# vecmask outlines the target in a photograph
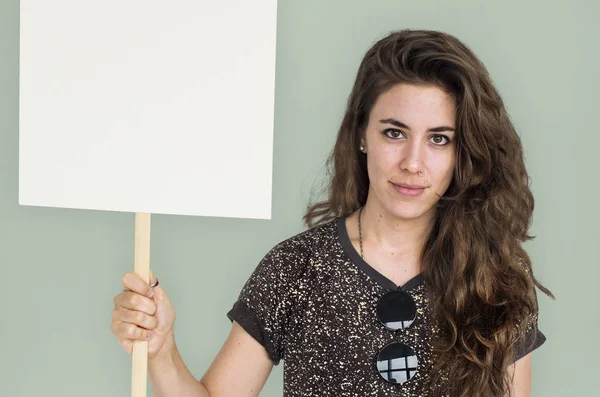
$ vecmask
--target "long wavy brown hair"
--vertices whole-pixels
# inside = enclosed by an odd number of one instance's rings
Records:
[[[456,38],[443,32],[407,29],[393,32],[376,42],[366,53],[360,65],[334,147],[327,160],[326,181],[322,186],[327,199],[308,206],[304,221],[309,228],[351,213],[365,205],[369,188],[366,157],[359,149],[372,108],[379,95],[399,83],[434,85],[451,94],[456,102],[456,164],[452,182],[437,203],[434,226],[421,252],[421,263],[424,280],[431,288],[430,304],[442,336],[432,341],[434,356],[428,388],[436,395],[495,397],[509,395],[511,389],[508,368],[515,360],[517,346],[530,322],[537,321],[538,306],[535,286],[554,299],[554,295],[534,277],[530,259],[521,244],[536,237],[528,234],[534,208],[534,202],[524,161],[521,141],[510,120],[502,100],[483,64],[468,47]]]

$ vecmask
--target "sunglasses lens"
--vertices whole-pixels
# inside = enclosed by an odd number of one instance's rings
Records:
[[[411,296],[407,292],[399,290],[391,291],[382,296],[379,300],[376,307],[378,320],[387,328],[391,330],[395,330],[407,328],[415,320],[417,308],[415,303]]]
[[[418,359],[413,349],[402,343],[394,342],[384,347],[380,352],[377,359],[377,366],[379,374],[387,381],[393,383],[403,383],[414,376],[418,367]]]

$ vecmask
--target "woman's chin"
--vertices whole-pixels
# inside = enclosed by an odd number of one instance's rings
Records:
[[[420,205],[417,203],[402,203],[396,205],[390,212],[395,218],[405,220],[414,220],[422,218],[430,218],[434,209],[433,207],[429,206],[424,206],[422,202]]]

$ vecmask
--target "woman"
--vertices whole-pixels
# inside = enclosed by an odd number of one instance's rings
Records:
[[[125,350],[131,353],[133,339],[149,338],[149,373],[155,396],[258,396],[273,366],[284,358],[284,396],[530,396],[531,352],[545,342],[545,336],[537,327],[537,301],[535,285],[550,297],[554,296],[533,277],[531,262],[521,243],[532,238],[527,234],[534,206],[519,138],[482,62],[462,43],[450,35],[434,31],[404,30],[393,33],[375,43],[362,60],[329,163],[332,170],[327,200],[311,206],[304,218],[309,229],[274,246],[249,278],[228,315],[233,324],[229,337],[200,382],[191,375],[178,352],[173,336],[174,311],[162,286],[151,288],[132,272],[123,277],[124,292],[116,296],[111,329]],[[152,273],[151,282],[159,283]]]

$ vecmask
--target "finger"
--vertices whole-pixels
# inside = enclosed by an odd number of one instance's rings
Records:
[[[113,322],[117,323],[121,322],[126,323],[130,323],[149,330],[156,328],[157,324],[157,319],[153,316],[151,316],[143,312],[131,310],[124,308],[120,310],[113,310],[112,318]]]
[[[133,341],[128,339],[119,339],[119,342],[123,348],[127,353],[132,354],[133,346]]]
[[[151,299],[134,292],[130,291],[125,291],[115,297],[115,305],[117,310],[123,308],[136,311],[140,311],[150,315],[154,315],[156,308],[156,303]]]
[[[156,278],[153,273],[151,269],[150,270],[150,285],[155,284],[156,280]]]
[[[122,281],[123,287],[128,290],[130,290],[142,295],[147,296],[151,292],[151,288],[148,284],[143,281],[141,277],[137,274],[132,272],[128,272],[123,276]]]
[[[148,340],[149,331],[139,327],[133,324],[127,323],[120,323],[116,324],[114,333],[118,339]]]
[[[162,284],[159,284],[154,287],[151,287],[153,294],[152,298],[155,302],[159,303],[163,302],[168,301],[168,298],[166,293],[164,289],[163,288]],[[156,284],[157,281],[158,283],[158,279],[150,269],[150,276],[151,284]]]

